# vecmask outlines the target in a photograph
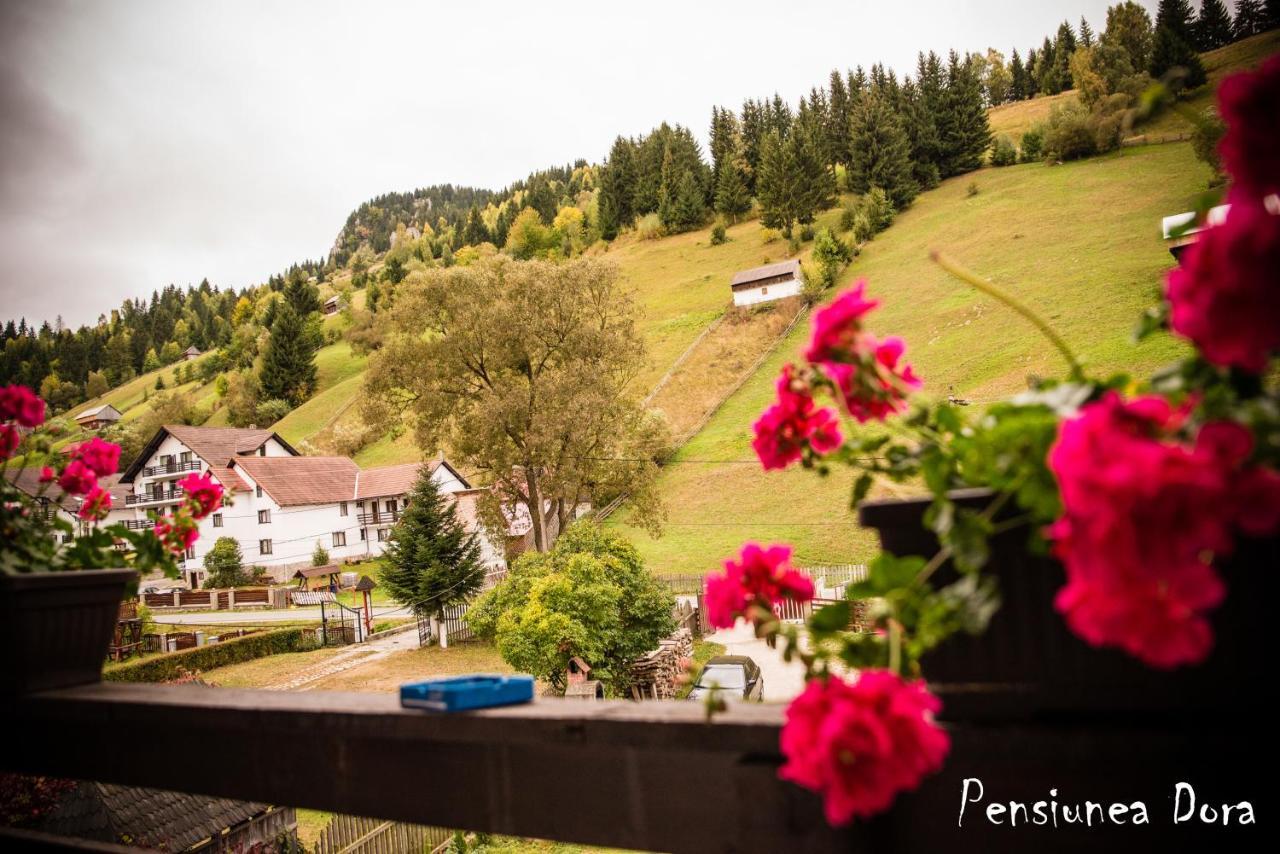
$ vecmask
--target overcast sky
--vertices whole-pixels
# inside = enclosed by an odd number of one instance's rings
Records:
[[[913,69],[916,52],[1034,46],[1065,17],[1076,24],[1083,13],[1101,31],[1106,1],[975,0],[790,2],[561,2],[479,3],[159,2],[0,2],[0,316],[91,322],[129,296],[142,296],[170,282],[241,286],[261,281],[296,260],[325,255],[350,210],[373,195],[444,182],[499,188],[535,169],[584,157],[599,162],[616,134],[641,134],[663,120],[687,124],[704,140],[712,104],[739,106],[744,98],[780,92],[791,103],[835,68],[882,62],[901,73]]]

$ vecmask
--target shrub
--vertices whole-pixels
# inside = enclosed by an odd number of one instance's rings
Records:
[[[1012,165],[1017,162],[1017,151],[1012,141],[1008,136],[1002,135],[995,139],[992,145],[991,166],[1002,167]]]
[[[180,678],[187,672],[203,671],[277,654],[304,651],[317,648],[314,631],[298,628],[291,628],[253,634],[219,643],[175,652],[108,667],[103,672],[104,681],[158,683]]]
[[[231,537],[224,536],[218,538],[211,550],[204,556],[203,565],[209,575],[204,586],[209,589],[244,586],[250,583],[249,577],[243,570],[242,554],[238,541]]]
[[[1210,167],[1214,174],[1214,183],[1220,182],[1223,174],[1221,160],[1218,151],[1218,146],[1226,130],[1225,123],[1220,119],[1215,110],[1211,108],[1204,111],[1196,122],[1192,134],[1191,143],[1196,157]]]
[[[727,242],[726,230],[724,224],[718,222],[711,228],[710,245],[721,245]]]
[[[873,235],[881,232],[891,225],[895,214],[895,210],[892,201],[884,190],[878,187],[872,187],[862,200],[862,209],[869,221]]]
[[[813,260],[817,266],[816,275],[806,275],[806,299],[810,296],[808,292],[811,279],[815,280],[814,284],[818,293],[833,285],[839,273],[853,256],[849,246],[833,234],[829,229],[823,228],[816,234],[813,251]]]
[[[798,233],[791,236],[788,242],[788,253],[791,255],[795,255],[799,253],[802,247],[802,243]]]
[[[317,540],[312,555],[311,561],[313,567],[327,566],[330,561],[330,556],[328,550],[326,550],[321,541]]]
[[[815,236],[815,230],[811,224],[804,224],[799,231],[799,237],[802,242],[808,242],[813,240]]]
[[[269,399],[257,405],[255,412],[256,423],[265,426],[273,424],[286,416],[291,410],[290,404],[282,399]]]
[[[1097,152],[1097,143],[1089,112],[1080,103],[1070,102],[1065,104],[1056,105],[1052,108],[1044,136],[1044,154],[1047,159],[1053,161],[1064,161],[1091,156]]]
[[[979,194],[980,190],[976,182],[971,181],[966,188],[966,196],[971,198]]]
[[[1041,125],[1037,124],[1025,132],[1021,139],[1021,161],[1025,163],[1038,161],[1042,159],[1043,153],[1044,129]]]
[[[650,213],[641,218],[637,223],[635,227],[637,235],[640,239],[645,240],[659,239],[665,236],[666,232],[657,213]]]
[[[855,221],[858,214],[857,206],[851,205],[843,208],[841,212],[839,223],[839,231],[846,232],[853,230],[855,225]]]
[[[862,243],[871,240],[874,234],[870,219],[865,212],[859,211],[855,216],[852,230],[855,243]]]
[[[775,242],[781,238],[781,234],[778,230],[770,228],[762,228],[761,233],[761,242],[767,244]]]

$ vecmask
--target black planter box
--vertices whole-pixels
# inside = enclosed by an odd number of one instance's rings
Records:
[[[1117,649],[1092,647],[1072,633],[1053,605],[1054,596],[1065,583],[1064,570],[1055,559],[1029,553],[1027,528],[1016,528],[993,537],[990,561],[984,571],[998,578],[1002,604],[983,635],[956,634],[922,658],[923,675],[943,701],[944,720],[987,721],[1092,716],[1124,719],[1139,715],[1141,720],[1249,716],[1259,703],[1259,678],[1269,671],[1266,656],[1269,645],[1261,635],[1273,603],[1280,560],[1280,541],[1241,541],[1237,553],[1219,566],[1228,588],[1227,599],[1210,615],[1215,637],[1212,653],[1202,664],[1165,670],[1152,668]],[[921,521],[930,499],[871,502],[860,507],[861,524],[878,529],[883,548],[891,554],[931,556],[938,550],[937,540]],[[956,502],[975,509],[986,506],[991,496],[979,490],[955,494]],[[956,570],[947,563],[932,578],[938,587],[957,578]]]
[[[11,697],[39,691],[99,681],[127,584],[138,577],[133,570],[118,569],[29,574],[16,576],[0,575],[0,696]]]

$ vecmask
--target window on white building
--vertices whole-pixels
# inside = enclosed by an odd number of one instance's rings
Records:
[[[397,503],[395,499],[385,500],[385,508],[388,513],[394,513],[396,510]]]
[[[379,542],[384,542],[388,540],[390,533],[391,529],[387,528],[379,528],[377,531],[377,538]]]
[[[212,514],[212,526],[216,528],[223,527],[223,514],[219,513]]]
[[[362,528],[360,530],[360,540],[363,541],[367,540],[367,533],[366,529]]]
[[[263,509],[258,511],[258,524],[267,524],[271,522],[271,511],[268,509]]]
[[[255,491],[256,497],[260,498],[264,495],[263,489],[259,484]]]
[[[258,448],[258,456],[265,457],[267,454],[267,450],[264,442],[264,444]]]
[[[348,504],[345,500],[340,503],[340,516],[348,516]]]
[[[345,531],[340,531],[338,532],[333,532],[332,537],[332,545],[336,547],[346,546],[346,535]]]
[[[260,540],[259,546],[260,554],[263,555],[270,555],[273,553],[272,540],[268,539]]]
[[[190,547],[185,550],[185,560],[193,560],[195,557],[195,552],[194,547]]]

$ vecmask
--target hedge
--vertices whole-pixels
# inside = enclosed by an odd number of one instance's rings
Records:
[[[176,679],[190,672],[207,670],[281,653],[302,651],[316,648],[315,631],[310,629],[290,628],[252,634],[218,643],[160,655],[110,667],[103,672],[103,679],[107,681],[159,683]]]

